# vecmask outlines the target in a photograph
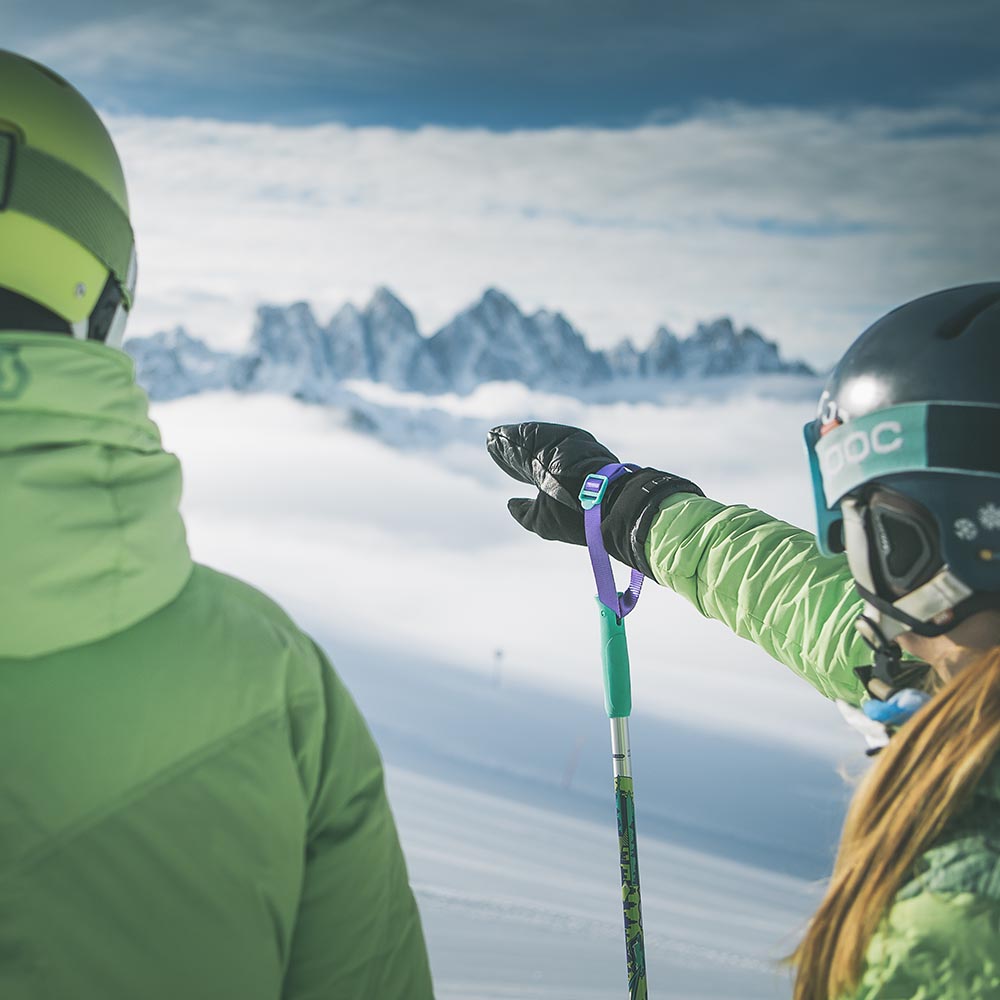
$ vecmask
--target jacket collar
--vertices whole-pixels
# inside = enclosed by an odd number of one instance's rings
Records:
[[[158,429],[149,418],[147,397],[135,383],[132,360],[121,352],[100,345],[42,333],[0,332],[0,566],[0,658],[35,656],[98,640],[131,626],[175,599],[193,569],[179,512],[181,478],[178,460],[163,450]]]

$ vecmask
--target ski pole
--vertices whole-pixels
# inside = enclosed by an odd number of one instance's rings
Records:
[[[643,579],[641,571],[633,570],[630,587],[624,594],[618,592],[600,530],[601,503],[609,483],[623,475],[630,474],[635,467],[613,463],[586,478],[579,497],[583,507],[588,548],[597,584],[605,705],[610,722],[613,769],[617,819],[629,1000],[647,1000],[647,984],[642,919],[628,717],[631,712],[630,666],[624,620],[637,603]]]

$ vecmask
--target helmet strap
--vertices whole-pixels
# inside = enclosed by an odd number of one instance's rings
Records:
[[[894,638],[908,629],[893,620],[883,623],[881,611],[866,602],[865,610],[855,623],[856,627],[864,640],[874,652],[873,665],[854,668],[856,674],[872,697],[884,702],[905,688],[919,686],[929,668],[928,664],[917,661],[902,661],[902,650]]]
[[[855,627],[874,654],[874,665],[855,668],[854,672],[861,679],[870,695],[883,701],[904,688],[917,686],[929,667],[919,661],[904,661],[896,638],[909,630],[929,638],[945,634],[972,615],[983,610],[1000,608],[1000,594],[993,592],[973,593],[945,567],[938,576],[947,573],[966,596],[953,604],[930,614],[928,620],[918,620],[900,609],[909,595],[892,604],[867,591],[855,581],[855,587],[866,601],[863,612],[855,621]],[[944,592],[940,587],[937,592],[943,596]]]

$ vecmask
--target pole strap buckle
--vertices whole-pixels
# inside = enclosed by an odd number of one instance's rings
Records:
[[[610,480],[606,475],[598,474],[592,474],[586,478],[579,494],[579,500],[583,509],[587,511],[600,504],[605,493]]]

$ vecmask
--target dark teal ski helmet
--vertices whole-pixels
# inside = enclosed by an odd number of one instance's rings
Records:
[[[878,653],[906,630],[927,636],[941,635],[978,610],[1000,606],[1000,286],[1000,282],[965,286],[934,293],[900,306],[868,328],[849,349],[827,380],[816,419],[805,426],[816,500],[819,546],[824,553],[846,552],[857,588],[867,604],[857,628]]]

